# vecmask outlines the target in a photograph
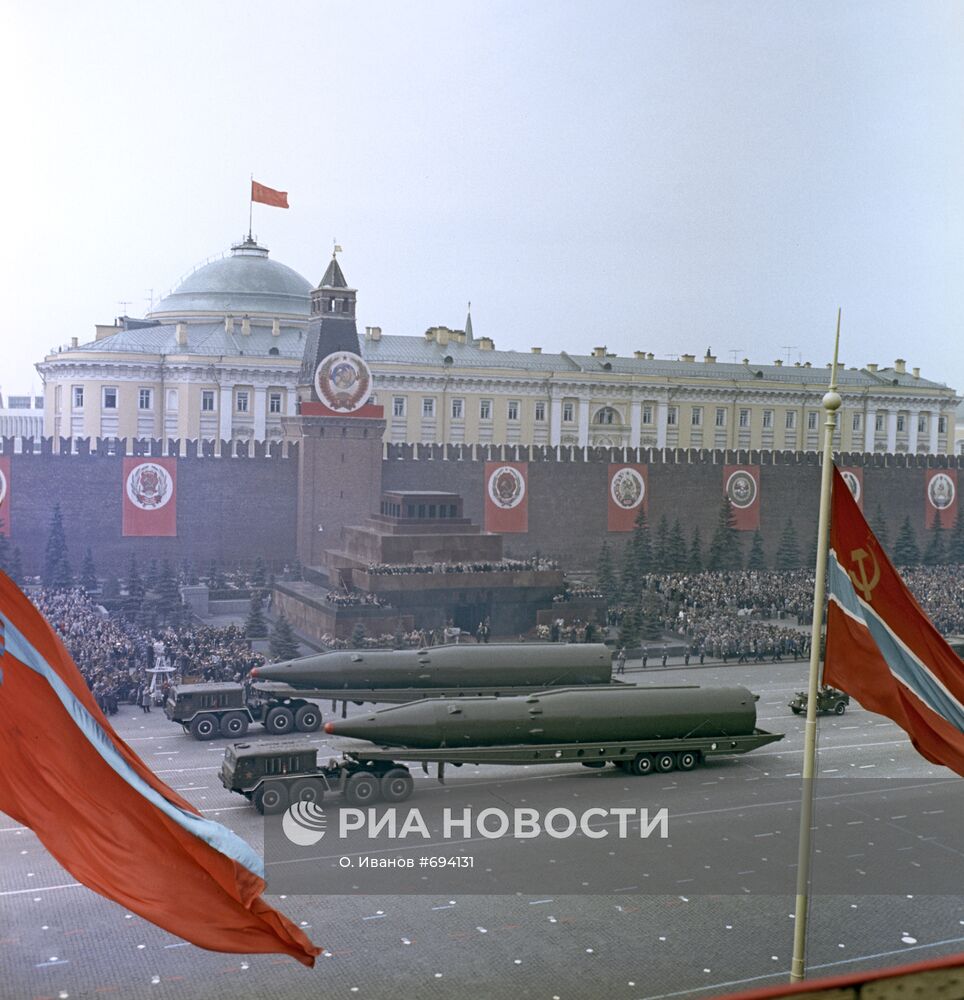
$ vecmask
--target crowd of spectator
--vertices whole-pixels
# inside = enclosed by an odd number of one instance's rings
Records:
[[[367,606],[383,608],[390,608],[391,604],[387,601],[379,598],[373,593],[327,591],[325,598],[326,602],[338,607],[350,607]]]
[[[497,561],[482,561],[444,562],[401,564],[370,563],[367,568],[367,572],[372,575],[388,575],[470,573],[537,571],[558,570],[558,565],[555,561],[543,558],[533,558],[525,560],[505,559]]]

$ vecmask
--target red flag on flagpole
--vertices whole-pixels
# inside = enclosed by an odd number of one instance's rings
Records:
[[[240,953],[284,953],[311,967],[320,951],[297,926],[263,900],[263,862],[258,854],[230,830],[202,816],[197,809],[162,782],[117,735],[98,706],[66,648],[35,607],[4,573],[0,573],[0,740],[0,810],[32,829],[53,856],[81,883],[183,939],[209,950]]]
[[[853,695],[866,709],[889,717],[909,734],[915,747],[928,760],[948,767],[964,777],[964,663],[938,633],[885,555],[858,508],[849,488],[838,470],[834,468],[828,567],[828,602],[824,681]]]
[[[287,197],[287,192],[278,191],[251,180],[251,201],[285,209],[289,208]]]

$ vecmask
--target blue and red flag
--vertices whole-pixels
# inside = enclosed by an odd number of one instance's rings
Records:
[[[907,732],[916,748],[929,761],[946,766],[964,777],[964,663],[943,639],[901,579],[868,526],[840,472],[834,468],[828,566],[828,596],[826,648],[823,680],[855,697],[865,709],[887,716]]]
[[[79,882],[181,938],[209,950],[242,953],[284,953],[311,967],[320,951],[299,928],[263,900],[263,863],[261,857],[231,830],[208,819],[155,775],[110,726],[60,639],[39,612],[4,573],[0,572],[0,757],[0,810],[34,831],[46,848]]]

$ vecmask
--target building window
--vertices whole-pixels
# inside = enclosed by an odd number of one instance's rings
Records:
[[[82,409],[84,405],[84,386],[74,386],[72,389],[72,405],[73,409]]]
[[[691,415],[691,425],[694,427],[698,427],[702,425],[702,407],[696,406],[692,408]]]
[[[678,411],[676,406],[671,406],[667,408],[667,426],[675,426],[677,422]]]
[[[213,390],[202,390],[201,397],[201,412],[214,412],[215,408],[215,394]]]
[[[717,408],[715,415],[715,427],[726,427],[726,408]]]
[[[651,405],[644,405],[642,408],[642,424],[651,425],[653,421],[653,413]]]
[[[926,414],[919,414],[918,416],[917,425],[918,433],[925,433],[927,429],[926,422]]]
[[[268,410],[270,414],[282,414],[282,392],[270,392],[268,398]]]
[[[795,430],[796,424],[796,411],[786,411],[785,426],[787,430]]]
[[[422,402],[422,414],[423,418],[434,418],[435,414],[435,397],[423,397]]]
[[[815,431],[818,427],[818,421],[819,415],[817,411],[810,411],[807,415],[807,427],[809,431]],[[856,427],[853,429],[860,429]]]
[[[506,420],[519,420],[519,400],[515,399],[511,399],[506,403],[505,412]]]
[[[249,412],[249,392],[246,390],[239,390],[236,394],[236,411],[240,413],[245,413]]]
[[[762,427],[765,429],[772,429],[773,425],[773,410],[763,410]]]
[[[406,398],[404,397],[395,396],[393,399],[393,408],[392,412],[394,417],[404,417],[406,414]]]
[[[152,409],[152,390],[148,388],[140,388],[138,395],[138,408],[141,410],[148,410]]]
[[[545,402],[541,401],[536,401],[534,409],[534,418],[536,422],[544,422],[545,420],[546,409]]]
[[[858,413],[854,413],[853,418],[852,427],[854,432],[860,432],[862,425],[862,414]]]
[[[883,413],[879,412],[875,416],[875,430],[879,432],[884,430],[885,422],[885,417]]]
[[[451,402],[451,416],[453,420],[459,420],[463,419],[464,411],[464,400],[461,398],[453,398]]]
[[[492,408],[492,403],[491,399],[481,399],[479,406],[479,416],[480,420],[485,421],[491,420]]]
[[[945,434],[947,431],[947,416],[941,415],[938,419],[938,434]]]
[[[897,415],[897,431],[901,433],[905,431],[905,427],[906,423],[905,415],[902,413]]]
[[[741,409],[739,415],[739,426],[742,428],[748,428],[750,425],[750,409]]]
[[[574,406],[572,402],[564,402],[562,408],[562,422],[572,423],[574,419]]]
[[[612,407],[604,407],[597,412],[594,423],[608,425],[620,424],[619,415]]]
[[[117,409],[117,387],[103,387],[102,403],[103,409]]]
[[[169,389],[167,392],[167,399],[166,408],[169,413],[177,413],[179,402],[179,397],[178,390],[174,389]]]

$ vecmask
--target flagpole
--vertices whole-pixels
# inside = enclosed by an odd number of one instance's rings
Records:
[[[253,172],[250,176],[251,184],[249,187],[249,226],[248,241],[253,241],[252,233],[253,203]]]
[[[794,983],[805,978],[811,854],[811,834],[814,800],[814,779],[816,768],[817,698],[820,665],[821,633],[824,611],[833,457],[833,439],[838,411],[842,400],[836,389],[841,313],[839,308],[830,384],[822,402],[826,415],[817,542],[817,548],[809,673],[807,710],[804,734],[804,750],[793,951],[790,980]]]

